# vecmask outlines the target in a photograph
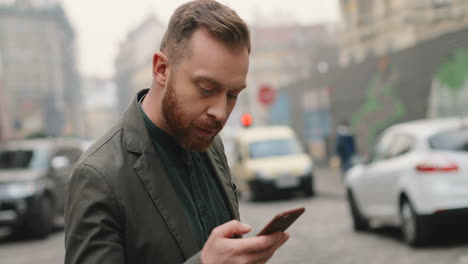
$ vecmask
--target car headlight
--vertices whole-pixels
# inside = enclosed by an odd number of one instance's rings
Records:
[[[13,183],[7,184],[4,188],[4,195],[1,195],[13,199],[22,198],[30,196],[37,192],[37,191],[40,187],[39,186],[36,182],[16,182],[18,183]]]
[[[262,171],[256,171],[255,174],[256,178],[260,179],[264,179],[268,178],[268,174],[266,172]]]
[[[310,162],[305,168],[304,172],[304,176],[305,174],[309,174],[313,172],[313,166],[314,168],[313,163],[314,162]]]

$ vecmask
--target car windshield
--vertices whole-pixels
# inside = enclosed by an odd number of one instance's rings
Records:
[[[442,132],[430,137],[429,142],[432,149],[444,150],[459,151],[468,151],[468,129],[458,129],[456,130],[451,130]]]
[[[257,141],[249,144],[249,153],[251,158],[263,158],[277,156],[282,156],[289,155],[298,154],[302,152],[298,142],[293,139],[273,139],[271,140]]]
[[[44,150],[23,149],[19,150],[0,150],[0,169],[43,169],[48,166],[47,161],[47,152]]]

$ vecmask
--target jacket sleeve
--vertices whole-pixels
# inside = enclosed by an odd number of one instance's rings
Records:
[[[88,165],[79,165],[74,171],[71,178],[68,183],[65,198],[65,264],[121,264],[125,263],[124,243],[122,217],[116,198],[109,184],[101,173],[96,169]]]
[[[185,264],[202,264],[200,256],[201,252],[200,250],[198,253],[194,255],[190,258],[183,263]]]

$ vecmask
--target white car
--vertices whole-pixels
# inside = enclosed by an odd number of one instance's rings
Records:
[[[400,226],[406,243],[412,246],[418,246],[423,245],[430,241],[439,224],[447,222],[453,216],[457,218],[468,215],[468,125],[467,120],[453,118],[449,119],[420,120],[394,125],[385,130],[377,140],[375,147],[369,160],[361,164],[355,166],[347,172],[345,182],[352,220],[356,231],[368,230],[371,223]]]

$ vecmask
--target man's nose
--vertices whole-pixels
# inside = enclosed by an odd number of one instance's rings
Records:
[[[227,107],[228,107],[226,99],[217,98],[217,99],[213,101],[213,103],[209,106],[207,111],[207,115],[213,118],[218,121],[224,122],[226,120],[227,116]]]

